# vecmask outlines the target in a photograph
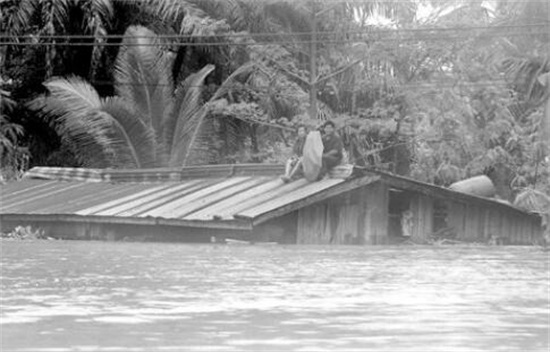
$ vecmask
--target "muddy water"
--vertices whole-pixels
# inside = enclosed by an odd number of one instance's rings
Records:
[[[5,242],[1,244],[1,351],[367,351],[549,351],[550,303],[549,254],[533,247],[366,247],[242,246],[89,242]]]

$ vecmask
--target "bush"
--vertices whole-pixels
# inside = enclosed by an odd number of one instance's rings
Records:
[[[31,226],[18,226],[10,232],[6,233],[0,233],[0,238],[4,239],[17,240],[30,240],[49,239],[45,234],[44,230],[39,228],[34,230]]]

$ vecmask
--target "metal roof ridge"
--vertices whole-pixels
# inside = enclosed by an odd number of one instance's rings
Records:
[[[169,167],[138,169],[119,169],[107,168],[103,169],[91,168],[55,167],[43,166],[33,167],[24,174],[23,178],[30,179],[36,179],[66,181],[99,182],[157,182],[178,181],[195,178],[223,178],[237,176],[278,176],[284,173],[284,165],[280,164],[247,163],[245,164],[222,164],[194,165],[175,168]]]

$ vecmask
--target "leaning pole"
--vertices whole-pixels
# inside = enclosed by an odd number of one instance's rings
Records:
[[[541,128],[540,135],[541,140],[546,143],[546,150],[547,156],[550,156],[550,95],[550,72],[548,72],[537,78],[541,84],[545,86],[546,90],[546,100],[542,119],[540,127]]]

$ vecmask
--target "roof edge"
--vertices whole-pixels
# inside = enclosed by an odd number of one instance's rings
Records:
[[[234,215],[235,219],[251,221],[254,227],[255,226],[274,218],[284,215],[309,205],[316,203],[345,192],[373,183],[381,179],[379,175],[367,175],[361,177],[353,178],[320,191],[306,198],[299,199],[293,202],[287,204],[266,212],[255,217],[246,217],[238,214]]]
[[[377,174],[381,176],[381,181],[390,186],[411,190],[430,196],[437,198],[441,198],[448,199],[447,196],[456,201],[465,202],[472,202],[485,205],[516,212],[533,217],[540,217],[540,214],[526,211],[511,204],[504,203],[492,198],[483,197],[467,193],[457,191],[444,187],[412,179],[405,177],[384,172],[376,170],[369,170],[372,174]]]
[[[29,221],[52,222],[77,223],[119,224],[134,225],[146,225],[153,226],[157,225],[176,226],[194,228],[201,228],[227,230],[252,230],[253,227],[252,222],[242,219],[213,221],[185,220],[147,217],[147,218],[108,216],[65,214],[20,214],[8,213],[6,214],[0,214],[0,219],[4,221]]]

